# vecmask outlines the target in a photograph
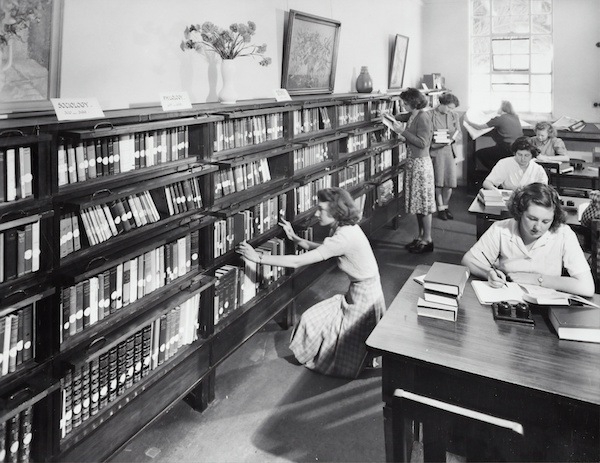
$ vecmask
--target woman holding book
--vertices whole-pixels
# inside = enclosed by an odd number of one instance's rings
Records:
[[[511,190],[533,183],[548,183],[548,177],[543,167],[533,161],[539,153],[538,149],[531,145],[527,137],[520,137],[512,143],[511,147],[512,157],[501,159],[493,168],[482,184],[483,189],[493,190],[497,190],[500,186],[504,189]]]
[[[449,92],[439,96],[439,105],[430,112],[432,118],[433,138],[430,150],[434,168],[435,188],[438,217],[442,220],[454,219],[453,215],[449,209],[449,201],[453,190],[457,185],[457,179],[454,143],[461,133],[459,118],[454,111],[460,104],[458,98]]]
[[[321,244],[303,239],[297,235],[288,221],[282,219],[280,223],[287,237],[308,252],[297,255],[266,255],[257,253],[252,246],[245,242],[241,243],[237,250],[244,259],[261,264],[293,268],[309,265],[335,257],[339,268],[350,278],[350,285],[345,295],[338,294],[315,305],[306,311],[292,334],[290,347],[298,361],[310,369],[328,375],[355,378],[361,371],[366,362],[367,353],[365,341],[383,314],[386,308],[380,280],[378,265],[367,237],[358,224],[361,214],[349,192],[340,188],[328,188],[318,191],[318,207],[315,214],[320,225],[330,227],[330,235]]]
[[[549,123],[545,121],[542,121],[535,124],[535,136],[529,138],[530,143],[540,151],[540,160],[549,161],[555,160],[567,161],[569,160],[568,153],[565,144],[562,139],[557,137],[556,129]],[[559,155],[559,159],[555,157]]]
[[[408,111],[408,120],[405,127],[403,123],[395,122],[392,129],[399,134],[399,138],[406,142],[407,154],[405,181],[405,208],[408,213],[416,215],[419,232],[419,236],[405,246],[412,253],[419,253],[432,252],[434,248],[432,236],[432,215],[436,210],[434,175],[433,166],[429,151],[433,134],[431,116],[422,110],[428,105],[427,99],[418,89],[410,88],[399,94],[404,106]],[[403,119],[401,114],[397,119]]]
[[[508,280],[522,284],[537,285],[582,296],[592,296],[594,292],[594,281],[588,264],[575,233],[565,222],[565,214],[560,203],[558,194],[552,187],[542,183],[534,183],[521,188],[514,192],[509,202],[509,208],[512,218],[494,222],[471,249],[463,257],[462,264],[469,268],[472,275],[482,278],[486,278],[492,287],[502,287]],[[568,275],[562,274],[565,269]]]

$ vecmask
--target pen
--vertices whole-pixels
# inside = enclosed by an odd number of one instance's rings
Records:
[[[483,252],[482,254],[491,267],[499,278],[502,278],[501,275],[498,270],[495,266]],[[505,280],[504,286],[507,287],[509,286],[507,284]]]

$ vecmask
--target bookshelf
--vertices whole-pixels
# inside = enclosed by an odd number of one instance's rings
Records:
[[[203,410],[215,398],[215,371],[224,360],[272,319],[286,329],[295,322],[295,297],[336,263],[324,262],[308,270],[246,265],[235,251],[236,244],[246,239],[262,253],[296,253],[277,224],[282,213],[300,233],[322,241],[326,232],[314,218],[317,190],[332,185],[347,188],[363,211],[362,228],[370,234],[402,214],[405,147],[381,122],[381,114],[397,109],[397,96],[341,94],[295,98],[290,102],[251,100],[234,105],[202,104],[185,111],[166,113],[157,108],[108,111],[104,120],[57,122],[53,115],[25,116],[0,122],[0,159],[3,163],[0,203],[0,248],[3,253],[0,306],[0,399],[5,452],[15,448],[14,458],[44,461],[104,461],[159,415],[184,398],[196,410]]]

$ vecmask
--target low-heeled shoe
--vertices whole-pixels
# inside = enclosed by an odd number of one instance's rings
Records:
[[[420,243],[420,239],[417,238],[412,241],[408,243],[404,246],[407,250],[409,250],[413,248],[419,244]]]
[[[453,220],[454,218],[453,214],[448,209],[444,212],[446,212],[446,215],[448,219]]]
[[[423,253],[433,252],[434,248],[434,246],[433,242],[426,243],[420,242],[417,245],[410,249],[408,250],[412,253],[420,254]]]

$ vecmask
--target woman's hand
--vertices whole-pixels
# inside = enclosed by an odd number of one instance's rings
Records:
[[[241,242],[236,248],[236,252],[240,254],[243,258],[248,260],[252,262],[259,262],[259,254],[255,251],[253,247],[245,241]]]
[[[296,242],[300,240],[300,239],[296,233],[295,232],[290,222],[286,220],[282,217],[280,217],[280,221],[279,224],[282,228],[286,235],[289,240]]]
[[[404,128],[404,123],[397,121],[395,121],[393,125],[393,130],[401,137],[405,129]]]
[[[499,288],[505,286],[507,281],[506,275],[500,270],[490,269],[488,272],[488,283],[494,288]]]

